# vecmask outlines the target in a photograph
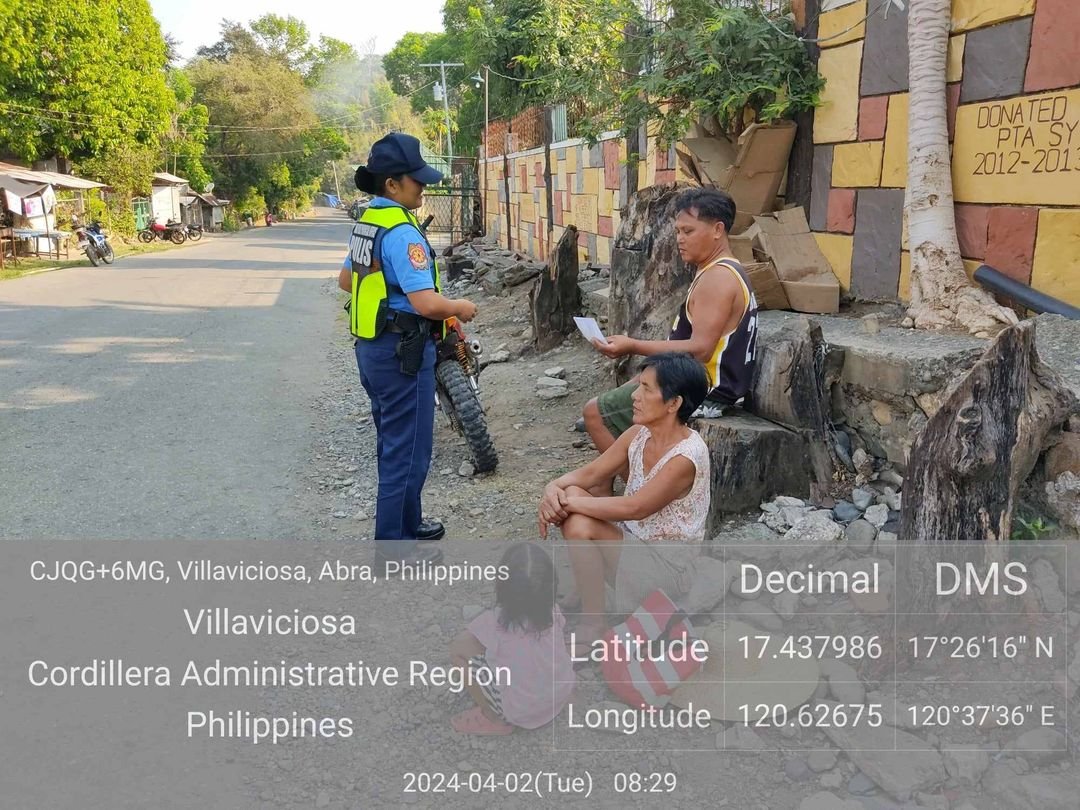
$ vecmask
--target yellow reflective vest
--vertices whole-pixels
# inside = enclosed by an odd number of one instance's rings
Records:
[[[353,228],[349,247],[352,271],[350,315],[350,330],[353,336],[364,339],[375,339],[384,331],[389,313],[388,287],[381,260],[382,241],[386,234],[400,226],[410,224],[422,233],[418,219],[405,208],[395,205],[380,208],[368,207]],[[425,236],[424,243],[429,254],[435,291],[440,292],[439,272],[434,253]]]

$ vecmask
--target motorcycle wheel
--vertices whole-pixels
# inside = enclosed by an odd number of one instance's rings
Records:
[[[106,241],[105,241],[102,248],[101,257],[105,263],[110,265],[114,263],[115,255],[112,246]]]
[[[180,245],[184,243],[186,239],[185,233],[179,229],[173,229],[169,236],[170,240],[175,244]]]
[[[92,243],[86,247],[85,253],[92,265],[96,267],[101,264],[101,257],[98,252],[98,247]]]
[[[154,232],[148,229],[144,229],[138,233],[138,237],[141,242],[149,244],[153,241],[155,237]]]
[[[451,422],[456,421],[468,445],[476,472],[490,472],[496,468],[498,461],[497,453],[489,435],[484,412],[477,395],[457,360],[444,360],[437,365],[435,371],[443,408],[452,414]]]
[[[199,229],[190,229],[188,234],[188,238],[192,241],[198,241],[202,238],[203,232]]]

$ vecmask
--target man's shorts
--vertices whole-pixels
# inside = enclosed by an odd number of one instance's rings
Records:
[[[633,406],[632,397],[639,384],[635,379],[617,388],[602,393],[597,399],[598,409],[604,425],[616,438],[632,426],[633,422]]]

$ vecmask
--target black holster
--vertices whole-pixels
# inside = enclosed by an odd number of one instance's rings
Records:
[[[422,367],[426,345],[431,337],[424,331],[402,331],[395,353],[399,361],[401,373],[410,376],[416,376]]]

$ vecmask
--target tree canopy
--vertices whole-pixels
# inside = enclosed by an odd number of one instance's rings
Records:
[[[175,100],[166,82],[167,46],[147,0],[85,0],[79,3],[55,3],[42,0],[0,4],[0,108],[0,149],[26,160],[56,155],[78,160],[130,145],[156,146],[169,128]]]

